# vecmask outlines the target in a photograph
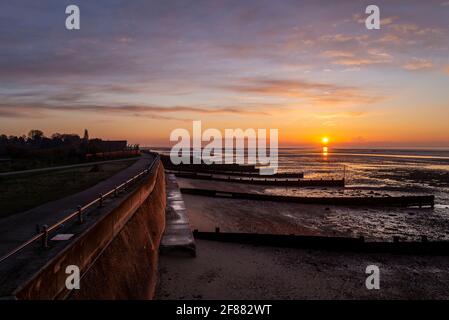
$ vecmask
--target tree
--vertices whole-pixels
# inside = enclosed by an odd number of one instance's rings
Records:
[[[51,137],[52,139],[53,140],[59,141],[62,140],[62,135],[59,133],[54,133],[54,135],[53,133]]]
[[[40,130],[33,130],[35,129],[31,130],[30,131],[28,134],[28,138],[32,140],[33,141],[39,141],[43,139],[44,133]]]

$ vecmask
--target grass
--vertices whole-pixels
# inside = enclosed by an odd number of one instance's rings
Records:
[[[39,173],[6,177],[0,177],[0,219],[19,212],[22,212],[45,203],[55,200],[77,193],[94,185],[135,163],[137,159],[128,161],[107,163],[95,166],[90,166],[43,173]]]
[[[121,158],[119,157],[111,159],[107,158],[102,158],[90,159],[89,161],[81,160],[77,157],[72,157],[70,158],[65,158],[57,159],[59,158],[39,159],[35,159],[31,158],[21,159],[20,158],[9,161],[0,162],[0,173],[6,172],[39,169],[44,168],[61,166],[82,164],[92,162],[112,160],[117,160]],[[131,158],[134,156],[127,156],[127,158]],[[138,157],[137,155],[133,157]]]

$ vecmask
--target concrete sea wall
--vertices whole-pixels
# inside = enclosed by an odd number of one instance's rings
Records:
[[[159,160],[153,172],[124,198],[110,205],[110,211],[89,227],[72,243],[44,266],[34,277],[15,292],[15,297],[19,299],[149,299],[153,297],[157,279],[158,252],[160,242],[165,226],[165,214],[166,198],[164,168]],[[80,268],[81,280],[79,290],[67,290],[65,283],[67,276],[64,269],[69,265],[75,265]]]

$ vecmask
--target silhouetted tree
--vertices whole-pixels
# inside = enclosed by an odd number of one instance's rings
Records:
[[[28,138],[34,141],[40,141],[44,137],[44,133],[40,130],[30,130],[30,132],[28,134]]]
[[[113,152],[126,150],[126,141],[104,141],[100,139],[89,139],[89,135],[86,129],[83,138],[76,134],[65,134],[55,133],[51,135],[51,138],[46,137],[42,131],[33,129],[28,134],[28,136],[12,136],[0,135],[0,155],[15,158],[43,159],[50,162],[73,161],[77,161],[86,159],[87,154],[91,154]]]

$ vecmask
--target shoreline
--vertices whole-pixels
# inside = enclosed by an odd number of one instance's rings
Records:
[[[235,244],[197,240],[197,258],[188,258],[182,255],[161,256],[159,266],[159,280],[155,300],[206,300],[210,299],[237,300],[258,299],[262,300],[335,299],[449,299],[449,260],[445,257],[428,257],[381,254],[339,253],[315,250],[278,248]],[[366,267],[373,264],[380,266],[380,290],[366,290],[365,281],[367,276]]]

